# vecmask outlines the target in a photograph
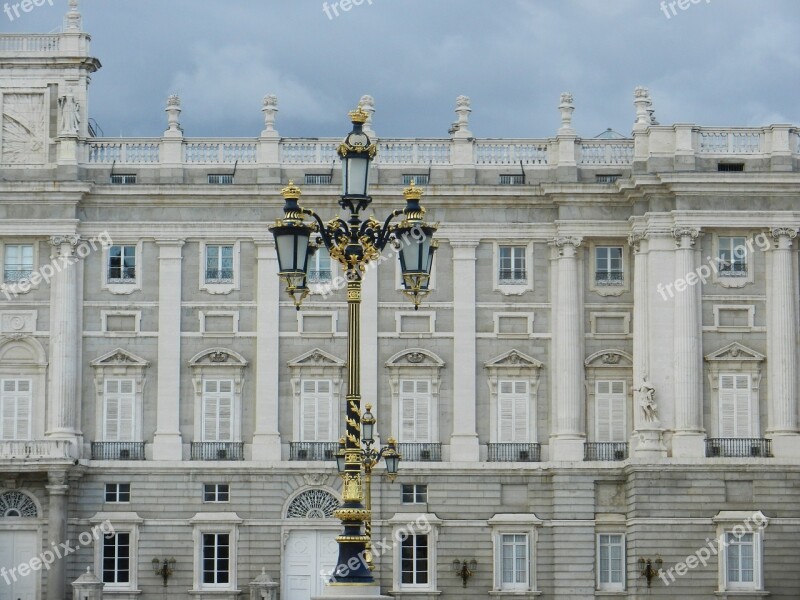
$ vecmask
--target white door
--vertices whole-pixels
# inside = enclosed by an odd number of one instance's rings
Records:
[[[8,573],[8,584],[4,578],[0,578],[0,600],[36,600],[36,589],[39,572],[30,572],[27,576],[23,577],[18,574],[17,570],[20,565],[27,563],[33,558],[38,556],[40,552],[38,545],[38,536],[36,532],[16,531],[0,531],[0,567],[3,573]],[[12,569],[15,569],[12,576]]]
[[[294,530],[290,534],[286,547],[284,562],[284,582],[281,596],[283,600],[306,600],[321,595],[325,584],[323,573],[331,573],[335,566],[338,558],[338,545],[336,541],[337,531],[320,531]]]

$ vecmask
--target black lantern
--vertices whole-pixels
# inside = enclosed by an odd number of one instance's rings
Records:
[[[275,225],[269,228],[275,239],[276,248],[279,265],[279,276],[287,283],[287,292],[293,297],[296,307],[309,292],[306,286],[306,276],[309,258],[317,248],[309,243],[314,228],[303,223],[303,212],[298,203],[301,193],[300,189],[291,180],[288,186],[281,190],[285,200],[284,211],[284,219],[276,221]]]
[[[372,405],[368,404],[366,406],[366,412],[361,416],[362,434],[362,441],[368,444],[372,444],[374,441],[374,428],[376,421],[375,417],[371,412]]]
[[[403,191],[407,204],[404,213],[405,219],[395,231],[395,242],[399,247],[399,257],[402,271],[404,292],[414,301],[416,311],[423,296],[429,294],[429,286],[434,254],[438,246],[433,238],[438,226],[425,223],[424,218],[425,210],[421,207],[420,202],[423,192],[421,188],[416,187],[412,179],[411,186]]]
[[[345,439],[340,437],[339,444],[339,448],[336,454],[337,469],[339,473],[344,473],[346,465],[345,454]]]
[[[343,198],[368,199],[368,191],[370,164],[372,159],[376,155],[377,148],[363,131],[363,126],[369,116],[360,105],[356,110],[349,113],[353,125],[353,129],[339,146],[338,153],[342,159],[343,189]]]
[[[382,452],[384,460],[386,461],[387,473],[392,480],[397,475],[401,456],[397,450],[397,441],[393,438],[389,438],[387,447]]]

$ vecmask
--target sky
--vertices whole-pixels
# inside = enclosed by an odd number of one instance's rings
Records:
[[[555,136],[560,120],[557,108],[561,92],[572,92],[575,102],[574,125],[579,135],[590,139],[609,127],[628,136],[634,123],[633,91],[638,84],[650,88],[657,119],[663,124],[680,122],[712,126],[760,126],[776,123],[800,123],[800,2],[794,0],[561,0],[359,0],[343,11],[342,0],[146,0],[80,0],[84,29],[92,35],[92,52],[104,66],[91,78],[90,113],[107,137],[158,137],[166,126],[166,96],[177,92],[182,100],[181,124],[187,137],[257,137],[263,128],[262,97],[269,93],[279,96],[278,130],[285,137],[342,137],[349,129],[347,113],[364,93],[374,96],[377,110],[373,127],[380,137],[446,137],[458,95],[472,98],[471,131],[480,138],[539,138]],[[0,11],[0,33],[48,33],[61,26],[68,0],[45,0],[43,5],[12,19]]]

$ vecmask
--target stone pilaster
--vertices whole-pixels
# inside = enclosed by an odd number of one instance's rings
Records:
[[[156,430],[153,443],[153,460],[182,460],[182,440],[180,430],[181,331],[181,273],[183,240],[158,240],[159,254],[158,374],[156,421]]]
[[[257,254],[257,313],[256,336],[256,375],[255,428],[252,447],[252,460],[281,461],[281,442],[278,428],[279,418],[279,368],[280,362],[279,327],[281,282],[278,276],[278,261],[273,240],[256,242]]]
[[[453,253],[454,357],[453,366],[454,379],[453,386],[453,430],[450,442],[450,460],[456,462],[474,462],[479,460],[479,443],[476,431],[476,366],[477,362],[476,333],[476,283],[476,256],[477,240],[449,240]]]
[[[81,343],[80,327],[81,321],[81,288],[79,284],[80,263],[75,251],[80,239],[77,235],[51,237],[50,242],[54,249],[54,265],[55,273],[51,281],[50,308],[50,329],[48,411],[47,437],[77,442],[79,434],[80,395],[79,391]]]
[[[58,547],[67,540],[67,518],[68,496],[67,473],[63,471],[48,472],[48,483],[46,487],[48,494],[48,549],[52,546]],[[47,600],[64,600],[66,592],[65,587],[65,560],[56,560],[51,564],[47,573]]]
[[[773,239],[773,247],[770,258],[770,276],[768,282],[768,323],[767,332],[768,354],[767,360],[768,372],[768,427],[766,435],[773,439],[773,453],[779,457],[800,457],[800,436],[798,430],[797,403],[797,346],[794,301],[796,278],[794,274],[792,257],[793,241],[798,234],[795,228],[773,228],[770,233]]]
[[[559,237],[552,242],[558,249],[559,255],[557,259],[557,288],[553,292],[553,317],[554,381],[553,425],[550,442],[550,459],[560,461],[583,460],[585,438],[585,418],[583,316],[578,250],[582,242],[582,237]]]
[[[676,286],[674,309],[674,394],[675,430],[672,442],[672,455],[678,457],[701,457],[705,455],[704,441],[705,437],[702,421],[702,340],[700,295],[701,291],[700,284],[695,284],[681,290]],[[689,275],[695,273],[696,266],[694,244],[700,233],[697,228],[677,227],[672,231],[678,245],[675,254],[675,281],[686,281]]]

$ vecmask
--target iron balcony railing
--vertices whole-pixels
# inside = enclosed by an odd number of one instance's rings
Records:
[[[233,283],[233,269],[206,269],[206,275],[205,277],[206,283]]]
[[[499,269],[498,279],[500,284],[523,285],[527,283],[527,271],[524,269]]]
[[[327,283],[331,282],[332,278],[332,271],[329,269],[309,269],[307,273],[306,282],[309,284],[314,284]]]
[[[585,453],[584,460],[591,461],[621,461],[628,458],[628,443],[624,442],[596,442],[585,444]]]
[[[596,271],[596,283],[600,285],[614,286],[617,285],[623,285],[624,279],[624,275],[622,271],[601,271]]]
[[[759,438],[708,438],[706,441],[706,457],[772,457],[771,439]]]
[[[337,442],[290,442],[290,460],[295,461],[331,461],[335,460],[337,451],[339,446]]]
[[[399,443],[398,449],[403,461],[420,462],[441,462],[441,443]]]
[[[244,444],[241,442],[192,442],[191,447],[191,460],[216,461],[239,461],[244,460]]]
[[[488,446],[488,462],[539,462],[541,459],[541,445],[537,443],[490,443]]]
[[[4,272],[4,283],[15,283],[25,281],[31,277],[33,270],[31,266],[23,265],[6,265]]]
[[[145,442],[92,442],[91,447],[91,452],[92,460],[145,460]]]

